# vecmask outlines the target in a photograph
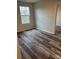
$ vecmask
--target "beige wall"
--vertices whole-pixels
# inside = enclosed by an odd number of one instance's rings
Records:
[[[19,2],[17,4],[17,31],[21,31],[31,29],[35,27],[35,21],[33,15],[32,4],[29,3]],[[29,24],[23,24],[21,23],[21,19],[20,15],[19,6],[30,6],[31,8],[31,23]]]
[[[59,4],[57,10],[57,15],[56,24],[57,26],[61,26],[61,6]]]
[[[35,16],[37,28],[43,31],[44,31],[54,34],[55,32],[55,28],[56,18],[56,14],[57,4],[57,0],[41,0],[41,1],[37,3],[33,6],[35,6]]]

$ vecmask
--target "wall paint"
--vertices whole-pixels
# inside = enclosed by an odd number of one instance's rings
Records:
[[[62,6],[58,5],[57,14],[56,25],[57,26],[61,26],[61,7]]]
[[[19,31],[17,32],[26,30],[30,29],[35,28],[35,21],[33,15],[32,3],[30,3],[18,2],[17,5],[17,31]],[[29,24],[22,24],[21,21],[20,13],[19,6],[27,6],[31,7],[31,23]]]
[[[43,31],[44,31],[54,34],[55,32],[55,28],[56,18],[56,14],[57,4],[57,0],[41,0],[41,1],[35,4],[34,3],[35,9],[35,16],[37,28]]]

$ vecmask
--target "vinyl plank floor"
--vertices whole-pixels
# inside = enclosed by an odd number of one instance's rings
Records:
[[[61,57],[61,42],[60,38],[57,38],[56,35],[50,35],[41,31],[35,29],[33,30],[25,31],[19,34],[19,39],[20,45],[22,49],[23,53],[22,51],[23,59],[28,59],[26,58],[33,59],[60,59]],[[29,57],[26,56],[27,54],[28,56]]]

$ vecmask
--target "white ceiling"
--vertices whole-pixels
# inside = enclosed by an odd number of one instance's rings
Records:
[[[34,3],[39,1],[41,0],[17,0],[19,1],[31,3]]]
[[[16,0],[19,1],[31,3],[35,3],[41,1],[39,0]],[[58,5],[62,4],[61,3],[61,0],[58,0]]]

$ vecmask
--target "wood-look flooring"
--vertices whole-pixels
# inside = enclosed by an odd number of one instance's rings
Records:
[[[21,59],[61,59],[61,41],[60,37],[58,37],[55,35],[50,35],[38,30],[34,29],[35,30],[25,31],[19,34],[19,41],[21,46],[20,46],[23,58]]]

